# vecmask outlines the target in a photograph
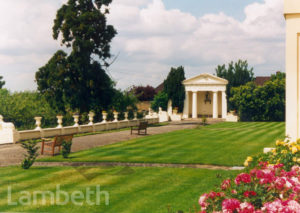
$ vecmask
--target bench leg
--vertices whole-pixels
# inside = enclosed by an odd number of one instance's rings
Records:
[[[41,155],[45,154],[44,153],[44,141],[42,142],[41,151]]]
[[[55,148],[53,145],[52,150],[52,156],[54,156]]]

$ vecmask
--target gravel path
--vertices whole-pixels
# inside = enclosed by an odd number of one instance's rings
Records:
[[[105,133],[96,135],[92,135],[80,137],[73,138],[72,152],[76,152],[82,150],[90,149],[96,147],[112,144],[125,141],[136,138],[143,137],[148,137],[144,136],[133,134],[135,135],[130,135],[130,130],[114,132],[109,133]],[[0,145],[0,167],[14,165],[19,165],[23,159],[24,151],[20,145],[21,144],[11,144],[7,145]],[[152,135],[165,133],[183,129],[191,129],[197,127],[197,122],[188,121],[190,122],[169,123],[169,125],[157,127],[152,127],[148,128],[148,135]]]
[[[66,166],[71,167],[111,167],[115,166],[128,167],[156,167],[177,168],[192,168],[201,169],[220,170],[241,170],[245,168],[241,167],[234,167],[220,166],[212,165],[192,164],[180,164],[160,163],[137,163],[117,162],[37,162],[33,165],[35,166],[52,167],[62,167]]]

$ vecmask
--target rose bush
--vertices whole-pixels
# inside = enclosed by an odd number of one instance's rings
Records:
[[[276,144],[276,148],[274,148],[271,152],[265,153],[252,157],[248,157],[244,163],[244,166],[246,166],[248,170],[252,169],[258,166],[260,162],[267,162],[270,164],[284,164],[284,169],[288,171],[295,165],[299,165],[300,167],[300,139],[296,142],[288,142],[290,141],[285,142],[277,139]]]
[[[242,173],[236,176],[234,180],[227,179],[221,184],[219,192],[211,192],[200,196],[199,203],[202,213],[207,212],[215,212],[232,213],[237,212],[248,213],[257,212],[255,213],[271,212],[300,213],[300,167],[296,165],[292,167],[290,171],[283,170],[284,164],[271,165],[266,162],[261,162],[258,167],[253,169],[248,173]]]
[[[291,142],[277,141],[275,149],[268,153],[261,154],[257,156],[247,158],[244,164],[246,167],[243,173],[238,174],[234,179],[227,179],[223,181],[217,193],[214,191],[200,195],[199,202],[201,209],[200,213],[212,212],[233,213],[237,212],[246,213],[273,213],[277,212],[292,213],[300,213],[300,145],[299,141],[295,142]]]

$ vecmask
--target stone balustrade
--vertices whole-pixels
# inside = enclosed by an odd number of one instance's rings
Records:
[[[73,115],[75,125],[71,126],[63,126],[63,121],[62,123],[63,116],[59,115],[57,119],[58,126],[54,128],[41,128],[42,121],[42,117],[35,117],[36,123],[36,128],[33,130],[29,130],[17,131],[12,123],[5,123],[2,116],[0,114],[0,144],[14,143],[25,140],[42,138],[47,137],[53,137],[59,135],[75,134],[84,133],[89,133],[110,130],[125,128],[138,125],[141,120],[147,120],[149,124],[154,124],[159,122],[159,118],[153,118],[137,119],[136,113],[134,113],[134,120],[128,120],[128,113],[125,113],[125,120],[119,121],[117,112],[114,112],[114,121],[107,121],[107,113],[103,113],[103,121],[100,123],[95,123],[93,122],[95,114],[93,113],[89,113],[89,124],[80,125],[78,124],[79,120],[79,115]]]

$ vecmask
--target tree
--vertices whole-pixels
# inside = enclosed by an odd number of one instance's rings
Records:
[[[0,89],[2,89],[5,84],[5,81],[1,79],[3,79],[2,75],[1,77],[0,75]]]
[[[181,112],[183,111],[185,95],[185,89],[182,83],[185,79],[185,75],[184,68],[181,66],[177,68],[171,68],[171,70],[168,75],[166,80],[164,82],[164,91],[168,96],[168,97],[172,102],[172,106],[174,107],[178,107],[178,111]]]
[[[138,101],[138,100],[131,92],[127,91],[116,90],[113,99],[112,103],[111,108],[113,108],[119,112],[123,112],[127,111],[127,108],[136,109],[136,105]]]
[[[68,0],[67,4],[64,4],[57,12],[56,19],[54,20],[53,33],[53,37],[56,41],[61,34],[61,44],[72,50],[69,55],[61,50],[57,51],[45,66],[41,67],[36,74],[36,79],[38,86],[38,90],[45,95],[50,104],[58,110],[65,112],[68,107],[73,110],[77,109],[81,112],[85,112],[99,108],[106,108],[111,104],[114,91],[114,83],[106,73],[105,70],[109,65],[107,59],[111,57],[110,50],[110,43],[117,33],[113,26],[107,24],[106,15],[109,13],[108,6],[113,0]]]
[[[245,85],[238,87],[232,89],[232,95],[231,102],[236,106],[238,106],[238,111],[241,121],[285,121],[285,78],[282,78],[282,74],[278,74],[274,79],[267,82],[262,86],[258,86],[253,83],[255,82],[249,82]]]
[[[235,62],[230,62],[227,68],[225,64],[221,65],[220,65],[216,68],[216,72],[217,76],[225,79],[228,80],[227,91],[226,89],[228,104],[228,109],[231,110],[236,108],[237,106],[233,105],[233,103],[229,100],[232,96],[232,94],[231,89],[234,87],[238,87],[242,85],[245,85],[246,83],[254,80],[254,76],[253,69],[248,67],[248,62],[246,61],[238,60],[238,62],[234,63]]]
[[[147,85],[148,86],[133,86],[132,91],[136,97],[137,97],[139,101],[151,101],[155,98],[154,97],[156,94],[155,88],[151,86]]]
[[[169,98],[168,100],[168,95],[164,92],[160,92],[156,95],[155,96],[153,102],[151,103],[151,107],[154,111],[158,111],[160,106],[161,108],[162,106],[162,110],[166,111],[167,109],[168,102]]]

